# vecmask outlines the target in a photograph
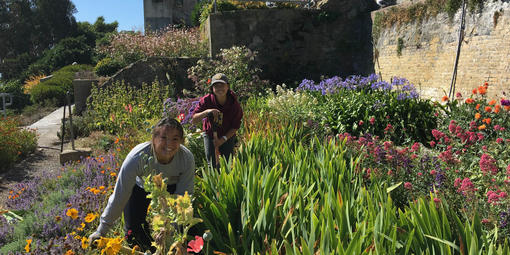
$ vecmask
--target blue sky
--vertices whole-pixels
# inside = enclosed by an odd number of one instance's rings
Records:
[[[99,16],[103,16],[108,24],[116,20],[119,23],[118,30],[130,30],[143,31],[144,22],[143,15],[143,0],[71,0],[76,7],[77,11],[74,15],[77,21],[86,21],[93,24]]]

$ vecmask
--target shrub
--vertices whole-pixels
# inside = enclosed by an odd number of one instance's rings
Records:
[[[150,57],[202,57],[207,55],[207,51],[206,44],[200,38],[199,32],[197,28],[174,28],[170,27],[159,32],[147,32],[144,36],[140,33],[121,33],[111,35],[109,44],[104,44],[97,47],[96,50],[100,55],[110,58],[112,60],[107,60],[98,67],[99,71],[105,71],[104,74],[118,70],[123,67],[138,60]]]
[[[10,80],[0,88],[0,93],[9,93],[12,95],[13,99],[12,105],[8,107],[11,108],[19,110],[23,108],[29,104],[30,102],[30,96],[24,93],[23,90],[23,85],[20,80]]]
[[[222,49],[215,59],[199,60],[196,65],[188,69],[188,76],[194,83],[194,89],[200,96],[210,92],[209,91],[210,78],[216,73],[222,73],[226,74],[229,80],[231,89],[238,95],[241,100],[257,94],[265,89],[269,83],[267,80],[263,80],[258,76],[261,71],[260,69],[255,67],[254,61],[257,53],[252,51],[244,46],[234,46],[229,49]]]
[[[123,63],[118,61],[118,59],[113,59],[109,57],[106,57],[99,61],[95,67],[94,70],[95,73],[100,76],[111,76],[124,67]]]
[[[415,87],[406,80],[394,77],[391,83],[383,81],[377,81],[377,75],[372,75],[368,77],[352,76],[344,80],[338,77],[324,79],[318,84],[306,79],[299,85],[298,90],[308,91],[318,98],[320,103],[316,115],[320,124],[330,129],[335,133],[349,133],[355,136],[368,133],[378,136],[387,138],[397,144],[404,144],[415,140],[426,144],[431,138],[431,130],[437,126],[436,107],[428,100],[419,99]]]
[[[40,83],[32,88],[31,93],[31,101],[34,103],[42,103],[46,100],[51,99],[55,99],[58,105],[63,105],[68,102],[66,102],[66,92],[69,91],[72,102],[74,98],[73,80],[76,72],[85,70],[89,71],[93,68],[88,65],[70,65],[56,71],[52,73],[53,77],[46,81]]]
[[[108,87],[104,88],[93,86],[91,90],[91,95],[88,99],[87,104],[87,113],[94,121],[89,128],[92,130],[103,130],[109,133],[122,136],[124,130],[132,129],[136,130],[140,129],[143,130],[148,126],[147,120],[157,119],[161,117],[163,112],[163,103],[169,96],[171,92],[171,85],[166,86],[154,81],[151,85],[144,84],[138,89],[123,83],[118,82]]]
[[[0,171],[8,167],[13,163],[25,157],[36,149],[37,145],[37,139],[35,131],[30,130],[20,129],[18,121],[15,119],[2,117],[0,120]]]
[[[91,131],[88,123],[94,120],[89,117],[85,116],[77,116],[73,115],[72,119],[73,123],[73,130],[74,139],[78,138],[79,137],[86,137],[90,135]],[[59,132],[57,132],[57,136],[60,140],[62,137],[62,133],[64,132],[64,140],[65,139],[70,139],[71,137],[71,126],[69,118],[66,118],[65,127],[65,133],[64,131],[64,127],[62,125]]]
[[[65,38],[60,41],[51,49],[47,50],[43,53],[42,57],[28,67],[28,68],[24,73],[24,77],[28,77],[37,75],[50,73],[67,65],[71,65],[74,61],[80,64],[92,64],[92,49],[86,42],[86,38],[83,36]]]

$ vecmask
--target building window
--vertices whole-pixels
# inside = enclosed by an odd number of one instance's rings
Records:
[[[180,8],[184,7],[183,6],[183,0],[175,0],[175,7]]]

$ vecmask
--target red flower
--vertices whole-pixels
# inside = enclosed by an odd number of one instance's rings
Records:
[[[373,116],[372,119],[371,117],[369,121],[371,125],[374,125],[375,121],[375,119]]]
[[[204,245],[204,240],[199,236],[195,236],[195,240],[190,240],[192,241],[188,242],[188,247],[187,251],[190,252],[199,253],[202,249]]]
[[[185,117],[184,113],[181,113],[182,114],[179,114],[178,118],[180,123],[181,122],[185,119]]]

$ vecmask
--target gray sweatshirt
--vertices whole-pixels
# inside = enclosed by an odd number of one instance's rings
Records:
[[[100,224],[97,230],[103,236],[110,230],[114,223],[120,216],[131,195],[134,185],[137,185],[143,189],[143,179],[141,178],[150,174],[156,174],[163,173],[163,178],[168,178],[167,185],[176,184],[176,194],[184,195],[186,190],[191,196],[194,186],[194,177],[195,163],[193,155],[185,146],[181,145],[179,150],[174,156],[171,162],[167,164],[162,164],[158,163],[152,151],[151,142],[145,142],[134,147],[127,156],[120,169],[113,193],[108,199],[108,203],[101,216],[100,220]]]

